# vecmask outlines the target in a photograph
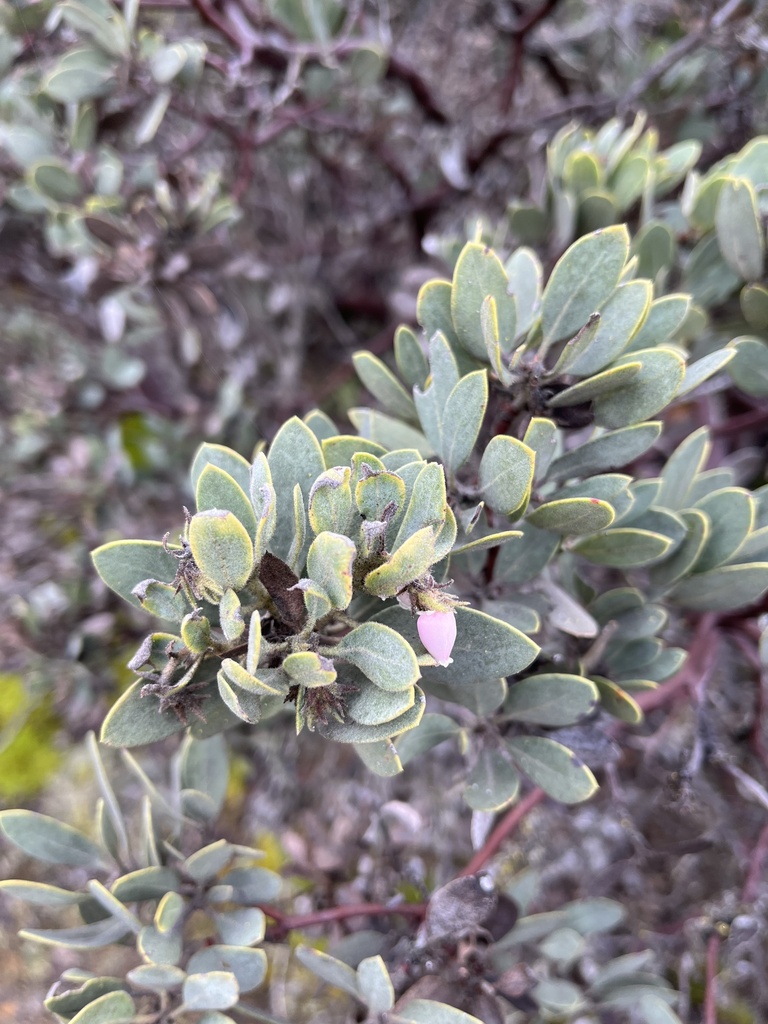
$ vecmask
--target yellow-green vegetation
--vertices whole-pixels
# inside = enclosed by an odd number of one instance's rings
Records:
[[[35,796],[44,786],[61,764],[61,754],[56,744],[60,728],[58,717],[52,709],[50,697],[46,697],[36,706],[30,699],[22,675],[3,673],[0,677],[0,798],[5,801],[23,799]]]

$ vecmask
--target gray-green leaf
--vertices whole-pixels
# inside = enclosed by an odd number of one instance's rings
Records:
[[[389,691],[408,690],[420,677],[421,673],[412,647],[397,631],[381,623],[375,622],[364,622],[343,637],[334,650],[334,656],[351,662],[379,688]]]
[[[521,770],[527,775],[550,796],[563,803],[570,804],[581,802],[592,796],[599,787],[590,769],[568,748],[550,739],[534,736],[518,736],[506,741],[509,751]]]
[[[113,1022],[121,1024],[134,1019],[136,1008],[134,1001],[126,991],[114,991],[101,995],[84,1007],[70,1020],[70,1024],[109,1024]]]
[[[366,1004],[371,1014],[384,1013],[392,1008],[394,1004],[394,989],[382,957],[378,955],[363,959],[357,967],[357,980],[360,996]]]
[[[317,950],[300,945],[296,950],[296,957],[303,965],[327,983],[341,989],[358,998],[360,997],[360,991],[358,985],[356,972],[345,963]]]
[[[231,511],[210,510],[200,512],[193,516],[189,528],[189,544],[197,566],[205,579],[210,582],[222,593],[227,589],[240,590],[244,585],[252,572],[254,551],[251,539],[246,529]]]
[[[495,511],[517,519],[524,511],[530,496],[535,462],[535,453],[526,445],[520,441],[505,435],[497,435],[490,441],[483,454],[479,469],[479,483],[481,494],[488,505]]]
[[[527,521],[537,528],[553,531],[563,535],[586,535],[596,533],[611,525],[615,516],[613,507],[606,501],[588,497],[574,497],[547,502],[528,514]]]
[[[591,713],[599,701],[598,690],[591,680],[576,675],[552,673],[529,677],[512,685],[504,705],[504,713],[514,720],[547,726],[565,726],[574,724]]]
[[[100,741],[110,746],[131,747],[154,742],[165,738],[183,729],[185,725],[172,710],[160,711],[157,698],[150,696],[142,698],[141,691],[145,684],[143,680],[139,680],[130,686],[109,711],[102,725]]]
[[[636,567],[653,564],[663,558],[672,546],[672,541],[667,537],[652,531],[627,527],[617,527],[579,541],[572,546],[572,550],[596,564],[622,568]]]
[[[669,594],[669,599],[674,603],[698,611],[730,611],[756,602],[768,589],[768,563],[761,562],[722,566],[711,571],[694,575],[681,581]]]
[[[567,452],[552,462],[548,476],[548,480],[560,480],[618,469],[628,464],[646,451],[655,441],[661,432],[662,424],[657,421],[627,427],[606,433]]]
[[[729,266],[747,281],[757,281],[762,277],[765,255],[764,229],[761,220],[755,188],[748,179],[728,177],[720,190],[716,208],[715,221],[718,242],[722,254]]]
[[[164,582],[169,582],[174,579],[179,562],[170,551],[165,551],[161,542],[135,540],[110,542],[95,549],[92,553],[92,560],[99,575],[109,588],[137,608],[141,608],[141,603],[134,593],[135,588],[144,581],[152,579]]]
[[[239,988],[234,974],[227,971],[207,971],[209,972],[188,975],[183,985],[182,994],[185,1008],[189,1010],[224,1010],[236,1005],[239,997]]]
[[[497,256],[485,246],[475,242],[469,242],[462,251],[456,264],[451,292],[451,315],[457,337],[466,350],[479,359],[485,360],[486,352],[480,317],[483,301],[487,295],[492,296],[496,304],[501,352],[511,352],[517,332],[515,300],[508,292],[508,279],[503,266]]]
[[[548,344],[574,335],[612,294],[618,283],[629,252],[629,235],[624,225],[617,225],[591,233],[581,238],[568,249],[555,266],[542,298],[542,327],[544,344]]]
[[[478,811],[497,811],[515,800],[519,792],[520,780],[518,773],[501,751],[486,747],[480,751],[475,764],[467,777],[464,798],[470,809]]]
[[[449,471],[454,473],[466,462],[474,447],[486,409],[488,398],[488,387],[486,370],[479,370],[461,378],[451,393],[445,407],[442,429],[441,446],[441,454]]]
[[[237,945],[212,945],[199,950],[191,956],[187,964],[187,970],[190,975],[215,971],[229,972],[235,976],[240,992],[250,992],[262,984],[267,972],[267,960],[265,951]]]
[[[28,810],[19,809],[0,811],[0,829],[8,840],[28,855],[49,863],[83,867],[102,865],[107,858],[106,852],[80,831],[51,817]]]

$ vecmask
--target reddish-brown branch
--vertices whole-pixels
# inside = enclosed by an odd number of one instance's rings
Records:
[[[413,188],[409,177],[405,170],[400,166],[394,154],[386,145],[384,140],[378,134],[374,133],[360,139],[361,141],[387,171],[400,188],[407,202],[411,200],[413,195]]]
[[[752,431],[756,428],[768,425],[768,407],[762,406],[756,409],[728,419],[712,427],[713,436],[720,437],[727,436],[745,431]]]
[[[713,646],[717,642],[719,615],[710,612],[699,617],[691,646],[691,658],[683,670],[657,690],[639,695],[638,700],[646,711],[666,705],[679,690],[686,688],[696,691],[701,685],[702,679],[711,665]],[[275,922],[272,931],[281,937],[290,931],[357,917],[385,915],[389,916],[400,915],[422,919],[427,907],[422,904],[355,904],[326,908],[305,914],[291,915],[266,904],[260,909]],[[536,788],[506,813],[483,845],[459,873],[457,878],[475,874],[485,866],[535,807],[543,800],[546,795],[542,789]],[[717,970],[720,936],[714,935],[709,942],[707,950],[707,979],[704,1024],[717,1024],[715,1002],[715,978]],[[749,898],[756,888],[765,857],[768,852],[768,826],[766,826],[753,852],[744,891],[745,899]]]
[[[275,922],[271,933],[283,936],[292,930],[299,930],[318,925],[348,920],[349,918],[369,916],[393,916],[398,915],[422,919],[426,912],[426,904],[352,904],[332,907],[303,914],[290,915],[270,905],[262,905],[260,909]],[[546,795],[537,787],[505,815],[483,846],[462,870],[457,877],[475,874],[485,865],[528,814]]]
[[[172,109],[199,126],[198,131],[175,156],[175,160],[181,159],[194,149],[209,131],[218,131],[227,137],[237,150],[236,180],[232,190],[235,198],[239,200],[249,184],[251,176],[253,152],[275,140],[287,131],[295,127],[305,127],[304,123],[321,107],[320,101],[306,104],[281,107],[269,122],[252,134],[241,130],[224,119],[205,113],[201,114],[175,98],[171,102]]]
[[[241,35],[234,24],[207,0],[191,0],[203,20],[217,30],[220,34],[237,48],[243,58],[256,57],[271,67],[280,68],[285,66],[291,53],[301,54],[310,59],[321,54],[324,48],[290,39],[283,39],[275,35],[269,38],[255,31],[247,36]],[[429,86],[417,71],[392,53],[388,60],[386,77],[401,82],[407,87],[427,118],[439,124],[448,124],[448,119],[433,96]],[[339,57],[355,51],[359,46],[359,41],[341,39],[333,49]]]
[[[638,694],[635,699],[645,713],[667,705],[681,689],[696,690],[703,676],[710,669],[715,644],[719,635],[716,627],[720,617],[714,613],[705,613],[699,620],[689,647],[690,654],[688,660],[681,670],[654,690]]]
[[[522,68],[525,51],[526,38],[537,25],[552,12],[560,0],[544,0],[543,4],[538,8],[531,11],[512,31],[512,50],[509,70],[504,80],[501,84],[500,99],[500,111],[505,114],[509,112],[516,91],[522,80]]]
[[[224,77],[227,77],[229,71],[226,60],[214,54],[207,52],[205,58],[205,64],[215,70]]]
[[[393,916],[398,915],[422,919],[426,911],[425,904],[352,904],[332,907],[303,914],[290,915],[270,905],[261,905],[262,911],[275,922],[272,931],[282,936],[290,931],[333,922],[344,921],[350,918],[369,916]],[[545,796],[544,791],[536,788],[506,814],[485,843],[460,873],[458,877],[475,874],[485,865],[528,814]]]
[[[475,874],[482,869],[485,865],[495,854],[504,842],[515,830],[535,806],[539,804],[545,796],[544,790],[537,788],[529,793],[523,800],[508,811],[493,831],[483,846],[459,873],[459,877]]]
[[[712,934],[709,939],[707,945],[703,1024],[717,1024],[716,987],[716,978],[718,966],[719,952],[721,940],[719,934]]]
[[[511,108],[514,96],[522,80],[522,68],[525,50],[525,36],[516,32],[513,41],[509,72],[502,83],[500,102],[501,113],[507,114]]]
[[[687,55],[698,47],[711,44],[716,32],[738,16],[747,14],[743,0],[727,0],[724,4],[707,18],[700,28],[687,34],[665,50],[659,60],[649,67],[645,73],[637,79],[618,105],[618,113],[622,116],[634,108],[635,104],[650,87],[667,73]]]
[[[269,905],[262,905],[260,909],[269,917],[275,919],[277,931],[282,934],[292,930],[296,930],[327,923],[346,920],[353,917],[374,916],[392,916],[396,915],[423,918],[426,910],[424,904],[400,904],[396,905],[376,904],[351,904],[332,907],[303,914],[289,915]]]
[[[467,166],[470,172],[474,173],[487,161],[498,153],[506,142],[513,138],[527,135],[533,130],[544,127],[549,127],[553,130],[573,117],[584,116],[595,119],[607,117],[615,109],[615,100],[606,94],[572,97],[565,102],[557,103],[546,109],[538,112],[535,119],[514,122],[509,121],[498,130],[491,133],[467,156]]]
[[[246,191],[251,181],[253,172],[253,144],[249,137],[250,131],[238,135],[237,144],[238,154],[236,174],[232,190],[234,201],[239,202]]]
[[[322,101],[314,101],[310,103],[281,107],[276,113],[272,120],[260,129],[253,137],[252,143],[255,148],[267,144],[287,130],[294,127],[312,128],[311,120],[314,115],[322,110]]]
[[[531,55],[542,67],[562,97],[566,98],[571,95],[571,83],[567,77],[561,72],[551,54],[544,52],[539,53],[535,53]]]
[[[740,650],[745,659],[753,669],[759,672],[762,666],[757,645],[758,638],[754,638],[748,634],[747,630],[741,628],[728,631],[728,637]]]
[[[440,124],[448,124],[448,119],[433,96],[427,84],[414,68],[404,62],[395,55],[391,55],[387,67],[386,78],[399,81],[406,85],[428,119]]]
[[[192,0],[192,3],[199,13],[202,19],[213,27],[228,40],[240,50],[242,51],[242,41],[239,35],[233,26],[206,0]]]
[[[656,689],[636,694],[634,698],[645,714],[669,704],[678,692],[695,684],[695,677],[686,665],[681,671],[660,685]]]
[[[482,574],[485,585],[488,586],[492,583],[494,573],[500,550],[499,546],[492,548],[488,551],[483,565]]]

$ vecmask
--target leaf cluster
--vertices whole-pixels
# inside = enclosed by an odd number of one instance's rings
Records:
[[[381,407],[350,410],[358,435],[344,435],[320,412],[286,422],[266,452],[258,450],[252,462],[221,446],[202,445],[191,467],[196,507],[176,548],[159,541],[113,541],[93,553],[98,573],[116,593],[170,624],[173,631],[150,633],[130,663],[139,677],[108,713],[103,740],[122,747],[151,742],[188,728],[202,738],[244,722],[255,726],[294,704],[297,724],[354,746],[369,768],[386,775],[443,739],[455,735],[468,755],[466,798],[473,810],[496,810],[517,798],[521,771],[556,798],[572,804],[591,796],[596,780],[556,732],[604,713],[634,725],[643,719],[637,696],[678,672],[686,652],[661,640],[677,610],[717,611],[750,605],[768,589],[768,564],[760,509],[763,495],[737,486],[731,469],[704,470],[711,443],[704,427],[682,442],[659,475],[636,478],[626,469],[654,445],[663,425],[654,418],[729,363],[731,346],[692,362],[678,334],[691,306],[687,294],[654,296],[654,282],[641,278],[626,227],[599,228],[576,241],[558,261],[544,287],[542,266],[532,249],[519,248],[503,259],[477,241],[465,245],[450,281],[429,281],[417,302],[424,344],[409,327],[401,327],[394,342],[398,376],[371,353],[357,353],[355,367]],[[458,634],[451,665],[438,667],[420,642],[415,614],[446,605],[455,609]],[[442,588],[458,577],[463,595],[482,593],[481,609],[461,607]],[[424,716],[425,692],[470,712]]]
[[[609,120],[598,131],[573,124],[557,133],[548,146],[544,204],[515,199],[509,204],[509,225],[513,236],[523,243],[538,246],[548,242],[560,248],[586,232],[631,218],[638,225],[631,249],[638,262],[638,273],[662,287],[675,279],[692,300],[680,332],[715,361],[725,341],[732,340],[736,352],[729,365],[729,375],[744,393],[762,397],[766,394],[764,363],[768,324],[768,295],[764,282],[766,241],[765,198],[768,187],[768,137],[759,136],[704,171],[696,169],[702,146],[694,139],[682,141],[666,150],[660,150],[657,130],[646,127],[646,115],[639,115],[630,127],[624,128],[620,119]]]
[[[4,838],[28,856],[62,868],[77,868],[91,876],[83,887],[71,890],[43,882],[0,881],[2,891],[29,904],[78,916],[81,922],[66,927],[25,929],[20,936],[50,947],[79,951],[98,950],[117,943],[135,946],[137,964],[123,977],[101,976],[69,968],[44,1005],[59,1020],[87,1024],[137,1019],[162,1020],[169,1013],[198,1021],[230,1021],[223,1012],[238,1006],[242,997],[260,987],[267,977],[267,957],[260,945],[265,935],[266,917],[259,904],[272,902],[281,893],[282,881],[277,874],[258,865],[263,852],[221,840],[208,841],[225,796],[229,772],[227,751],[221,736],[202,741],[187,739],[174,762],[175,786],[165,793],[158,789],[135,760],[125,752],[124,764],[143,791],[136,820],[124,814],[102,760],[94,735],[89,735],[88,746],[101,793],[97,802],[93,837],[46,815],[24,810],[0,811],[0,828]]]
[[[405,413],[405,387],[385,364],[366,352],[355,357],[358,373],[385,412],[360,408],[350,413],[361,433],[385,447],[404,429],[422,428],[426,453],[434,451],[446,463],[458,521],[472,537],[453,549],[450,571],[484,592],[484,608],[534,633],[542,648],[535,675],[511,682],[507,696],[489,697],[482,713],[496,707],[510,719],[548,726],[570,726],[595,707],[634,724],[643,717],[633,692],[651,688],[680,670],[686,654],[659,639],[681,609],[720,611],[747,606],[761,597],[768,585],[760,508],[762,494],[738,486],[733,468],[705,469],[711,445],[707,428],[700,428],[680,444],[659,474],[635,478],[629,468],[658,441],[663,424],[655,418],[729,364],[736,354],[730,345],[692,362],[681,333],[692,304],[688,294],[654,295],[660,286],[638,276],[639,261],[624,226],[598,228],[568,247],[542,289],[542,268],[532,250],[521,247],[502,259],[481,242],[468,242],[457,259],[452,280],[428,282],[419,295],[418,316],[429,343],[424,355],[412,330],[400,328],[394,346],[399,377],[413,388],[413,405]],[[524,743],[560,780],[568,776],[564,761],[556,767],[555,736],[505,737],[506,750],[484,749],[473,772],[474,792],[482,785],[486,802],[471,800],[477,809],[498,806],[516,793],[516,778],[506,761]],[[525,770],[551,794],[568,800],[568,792],[527,761]],[[474,453],[456,443],[455,434],[463,428],[476,442]],[[487,374],[490,395],[470,390]],[[485,545],[498,548],[490,577]],[[444,416],[454,401],[462,413]]]
[[[119,1020],[161,1021],[170,1019],[199,1024],[231,1024],[242,1019],[282,1024],[265,1006],[258,992],[269,982],[268,954],[276,944],[264,942],[267,917],[286,889],[286,881],[258,864],[262,851],[220,840],[209,841],[224,798],[229,773],[226,747],[221,737],[184,741],[170,773],[178,781],[169,789],[156,787],[131,755],[123,753],[123,763],[144,791],[137,822],[124,814],[92,733],[86,741],[101,794],[97,803],[94,828],[96,838],[46,815],[24,810],[0,812],[0,829],[5,839],[28,856],[62,869],[75,868],[91,877],[79,889],[12,879],[0,882],[0,891],[31,905],[78,917],[81,923],[66,927],[25,929],[20,936],[46,946],[75,951],[99,950],[115,944],[134,947],[137,963],[122,976],[97,974],[68,967],[44,1004],[58,1020],[78,1024],[105,1024]],[[433,893],[403,977],[390,973],[381,955],[338,957],[300,944],[291,970],[300,973],[303,967],[367,1008],[366,1020],[405,1024],[475,1024],[481,1006],[485,1021],[502,1021],[503,1007],[523,1007],[533,1022],[555,1021],[565,1014],[611,1009],[620,1021],[638,1004],[644,1024],[678,1024],[671,987],[654,972],[651,952],[630,954],[597,967],[590,961],[589,939],[620,926],[626,915],[620,904],[602,898],[572,902],[555,911],[518,917],[516,907],[531,901],[533,879],[524,874],[499,894],[487,874],[457,879]],[[521,966],[520,955],[534,958],[539,966],[535,973]]]

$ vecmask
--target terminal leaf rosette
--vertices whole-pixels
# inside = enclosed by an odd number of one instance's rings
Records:
[[[336,741],[356,744],[368,763],[396,737],[418,726],[425,709],[424,672],[439,680],[441,665],[450,662],[453,635],[438,645],[422,641],[415,623],[444,616],[458,636],[454,661],[468,665],[499,682],[501,672],[519,672],[534,659],[539,648],[520,631],[482,612],[467,614],[445,583],[445,569],[459,533],[456,518],[447,500],[444,468],[413,449],[387,450],[355,436],[317,436],[305,422],[293,418],[279,432],[267,453],[259,452],[251,465],[235,452],[218,445],[201,445],[191,469],[197,509],[188,515],[180,541],[115,541],[98,548],[92,556],[99,575],[116,593],[161,621],[129,662],[137,677],[108,714],[101,735],[107,744],[129,747],[158,740],[186,728],[199,740],[242,723],[255,725],[294,705],[297,729],[310,728]],[[497,648],[488,661],[486,647],[489,628]],[[380,616],[388,611],[401,613],[390,622]],[[396,757],[386,769],[401,767]]]

